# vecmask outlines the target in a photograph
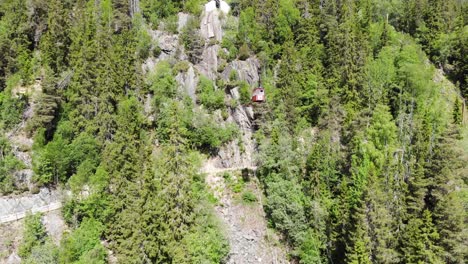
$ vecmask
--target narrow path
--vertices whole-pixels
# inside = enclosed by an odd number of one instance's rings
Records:
[[[253,166],[251,167],[239,167],[221,168],[208,168],[210,169],[204,168],[206,170],[202,170],[202,173],[213,174],[219,174],[225,172],[230,172],[241,171],[245,169],[252,171],[256,171],[257,169],[257,167]]]
[[[44,206],[35,207],[30,210],[12,214],[7,215],[3,216],[0,216],[0,224],[19,220],[25,217],[29,213],[33,214],[38,213],[44,213],[60,209],[62,207],[62,203],[60,202],[54,202]]]
[[[0,197],[0,224],[15,221],[23,218],[29,213],[37,213],[39,212],[44,213],[60,209],[62,206],[62,194],[57,190],[49,190],[46,188],[42,188],[39,193],[27,196],[13,197]]]

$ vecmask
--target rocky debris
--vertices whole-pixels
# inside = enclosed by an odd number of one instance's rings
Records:
[[[220,17],[221,12],[217,9],[205,9],[207,10],[203,13],[200,25],[200,33],[201,37],[205,40],[205,46],[201,58],[203,59],[194,67],[202,74],[214,81],[217,79],[218,59],[218,54],[220,47],[217,43],[221,42],[223,37],[222,24]]]
[[[62,237],[63,233],[67,228],[66,224],[61,214],[60,210],[57,210],[44,214],[42,221],[47,232],[49,236],[56,245],[59,245],[60,241]]]
[[[222,78],[227,81],[230,79],[231,73],[233,70],[237,72],[239,80],[246,81],[249,85],[254,86],[259,84],[259,76],[258,72],[260,67],[260,62],[255,58],[250,58],[244,61],[237,60],[230,62],[225,68],[222,74]]]
[[[38,95],[42,93],[42,81],[43,80],[39,79],[35,81],[34,84],[27,86],[18,86],[14,87],[11,91],[13,97],[18,97],[22,95],[29,95],[27,96],[32,97],[36,98]]]
[[[206,181],[220,203],[215,208],[216,213],[223,223],[230,246],[230,252],[226,261],[227,264],[251,263],[260,263],[273,264],[288,263],[283,249],[277,246],[278,238],[274,233],[268,231],[261,200],[262,194],[257,181],[254,177],[245,188],[253,192],[259,201],[253,204],[246,205],[239,202],[239,194],[232,193],[222,175],[228,171],[234,179],[231,180],[238,181],[233,172],[242,170],[229,168],[222,171],[217,170],[210,159],[204,166],[204,171],[213,171],[217,173],[207,173]]]
[[[184,46],[179,44],[179,35],[175,34],[162,30],[148,30],[149,33],[152,39],[152,42],[158,46],[161,51],[160,55],[156,58],[152,56],[148,57],[142,65],[142,69],[144,73],[153,71],[156,65],[159,61],[166,60],[175,60],[180,61],[187,60],[188,58],[185,52]],[[187,23],[191,15],[184,13],[178,13],[178,31],[180,32]]]
[[[183,51],[183,47],[179,43],[179,35],[175,34],[171,34],[167,32],[159,30],[150,30],[149,32],[153,42],[157,44],[161,51],[160,55],[156,58],[151,56],[146,59],[142,65],[142,69],[144,73],[152,72],[159,61],[173,59],[181,60],[185,60],[186,56]]]
[[[11,264],[21,263],[21,258],[17,255],[18,249],[21,243],[23,236],[24,224],[24,220],[21,220],[0,224],[0,263]],[[56,245],[59,245],[60,239],[62,238],[63,232],[67,227],[63,219],[59,210],[55,210],[44,214],[42,221],[48,234]]]
[[[129,7],[130,12],[130,16],[133,18],[135,14],[139,14],[140,12],[140,7],[139,0],[130,0],[130,9]]]
[[[28,95],[28,106],[23,113],[23,121],[13,129],[7,132],[6,136],[9,140],[12,148],[12,152],[16,158],[24,164],[25,168],[22,170],[14,173],[15,185],[19,190],[30,189],[34,188],[31,180],[33,175],[32,168],[32,153],[33,139],[27,134],[25,130],[27,122],[34,116],[35,108],[37,103],[37,99],[42,93],[42,83],[41,79],[37,79],[33,85],[26,87],[22,87],[20,86],[12,89],[13,96],[18,96],[22,94]]]
[[[6,261],[6,264],[20,264],[21,262],[21,258],[15,253],[17,252],[13,252],[8,258]]]
[[[164,31],[156,30],[155,31],[151,31],[151,36],[154,41],[155,39],[157,44],[158,42],[158,46],[161,50],[161,55],[156,59],[160,60],[164,60],[168,59],[172,57],[175,57],[177,49],[179,48],[179,35],[174,34],[170,34]]]
[[[20,263],[20,259],[16,252],[22,240],[23,236],[23,221],[18,221],[5,224],[0,224],[0,263],[4,263],[13,264]]]

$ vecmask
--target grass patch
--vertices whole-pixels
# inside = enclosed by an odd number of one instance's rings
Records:
[[[249,190],[242,192],[242,201],[243,203],[248,205],[257,202],[257,198],[255,194],[251,191]]]

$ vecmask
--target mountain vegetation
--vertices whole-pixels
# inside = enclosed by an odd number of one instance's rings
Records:
[[[468,1],[462,0],[232,0],[219,55],[228,62],[256,57],[260,62],[261,81],[268,99],[262,106],[255,138],[257,146],[257,175],[264,196],[263,205],[269,225],[280,235],[291,263],[466,263],[468,259],[468,135],[464,100],[468,95]],[[15,185],[14,172],[25,167],[15,155],[7,135],[24,122],[24,112],[31,108],[30,93],[17,93],[19,89],[41,82],[42,92],[34,101],[34,115],[26,122],[27,131],[34,140],[32,161],[33,181],[38,186],[67,188],[74,194],[65,203],[63,214],[70,229],[57,246],[48,238],[39,216],[27,216],[20,255],[26,263],[107,263],[111,255],[121,263],[223,263],[229,254],[229,244],[212,207],[216,203],[199,169],[203,160],[240,135],[237,126],[220,126],[213,117],[217,113],[226,118],[233,103],[224,99],[229,87],[240,86],[240,104],[249,104],[250,87],[233,73],[228,83],[199,74],[195,101],[178,89],[177,74],[188,70],[187,61],[159,61],[152,72],[144,72],[141,66],[148,57],[164,54],[150,36],[151,28],[179,34],[189,62],[197,63],[203,55],[199,50],[207,45],[198,32],[204,0],[99,0],[1,0],[0,5],[0,194],[20,193]],[[177,29],[177,12],[192,14],[185,28]],[[245,192],[242,199],[248,204],[258,199],[251,193]],[[149,112],[145,105],[149,97]]]

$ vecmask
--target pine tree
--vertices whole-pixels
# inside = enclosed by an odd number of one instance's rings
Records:
[[[70,45],[69,32],[69,17],[68,10],[64,8],[62,1],[56,0],[48,1],[47,30],[41,38],[40,45],[41,52],[44,63],[48,65],[57,75],[68,65],[67,58],[68,60],[68,50]]]
[[[429,210],[424,210],[422,214],[422,218],[413,218],[409,220],[404,233],[402,244],[403,255],[405,263],[443,263],[440,257],[440,252],[441,248],[434,243],[439,239],[439,235],[433,223],[432,216]]]
[[[462,263],[467,256],[466,253],[467,245],[463,242],[464,230],[465,226],[464,222],[462,201],[456,186],[461,184],[462,179],[460,177],[463,172],[463,166],[459,151],[456,147],[457,143],[455,138],[457,135],[455,128],[450,127],[444,135],[438,141],[434,149],[431,160],[426,169],[428,176],[431,180],[428,187],[429,191],[426,198],[426,202],[433,213],[434,224],[440,236],[436,243],[444,250],[442,257],[445,263]]]

